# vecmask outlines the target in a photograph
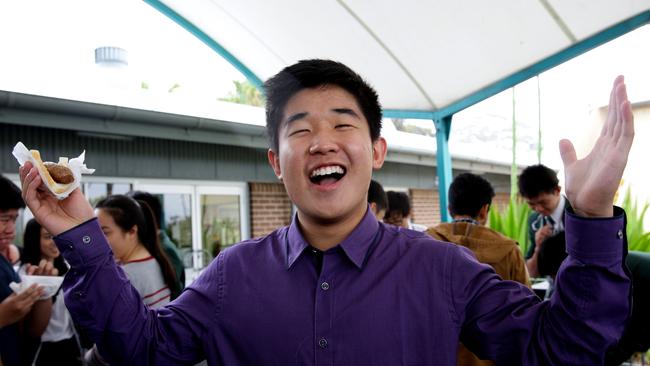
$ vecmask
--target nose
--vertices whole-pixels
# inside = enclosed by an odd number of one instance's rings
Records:
[[[337,141],[333,132],[318,130],[314,135],[309,148],[309,154],[325,154],[339,151],[339,145]]]
[[[14,220],[9,220],[4,226],[4,230],[0,230],[6,234],[11,234],[15,233],[16,221]]]

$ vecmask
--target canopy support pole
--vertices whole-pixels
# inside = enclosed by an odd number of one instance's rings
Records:
[[[450,216],[448,210],[448,192],[452,179],[452,169],[451,158],[448,146],[448,142],[450,133],[452,116],[450,115],[439,119],[435,119],[434,122],[436,129],[437,150],[436,154],[437,164],[437,170],[438,184],[440,208],[441,222],[450,222]]]

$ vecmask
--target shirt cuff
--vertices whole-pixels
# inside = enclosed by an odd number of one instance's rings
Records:
[[[64,257],[72,267],[88,266],[102,261],[107,255],[112,257],[113,255],[111,250],[98,222],[97,218],[93,218],[53,238],[57,246]]]
[[[567,251],[570,256],[584,263],[605,264],[623,260],[623,256],[626,251],[625,213],[623,209],[615,206],[614,209],[614,216],[606,218],[586,218],[575,215],[571,210],[567,209],[565,220],[565,227]]]

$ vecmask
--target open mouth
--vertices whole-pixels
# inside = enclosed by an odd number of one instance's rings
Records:
[[[341,166],[337,165],[330,165],[317,168],[312,171],[309,178],[311,182],[317,185],[328,185],[333,184],[337,182],[345,176],[346,172],[345,168]]]

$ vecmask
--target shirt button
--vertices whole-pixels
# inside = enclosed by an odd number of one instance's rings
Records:
[[[87,235],[82,238],[83,243],[88,244],[92,241],[91,240],[90,236],[87,236]]]
[[[329,290],[330,286],[328,283],[329,282],[322,282],[321,285],[321,289],[325,291]]]
[[[68,244],[68,248],[69,250],[73,250],[74,248],[75,247],[71,244]]]
[[[619,229],[617,233],[617,237],[620,239],[624,238],[623,237],[623,230],[621,229]]]
[[[78,298],[82,298],[84,295],[85,294],[81,291],[78,291],[74,293],[75,297]]]
[[[318,342],[319,346],[324,349],[327,348],[328,343],[326,339],[325,338],[321,338]]]

